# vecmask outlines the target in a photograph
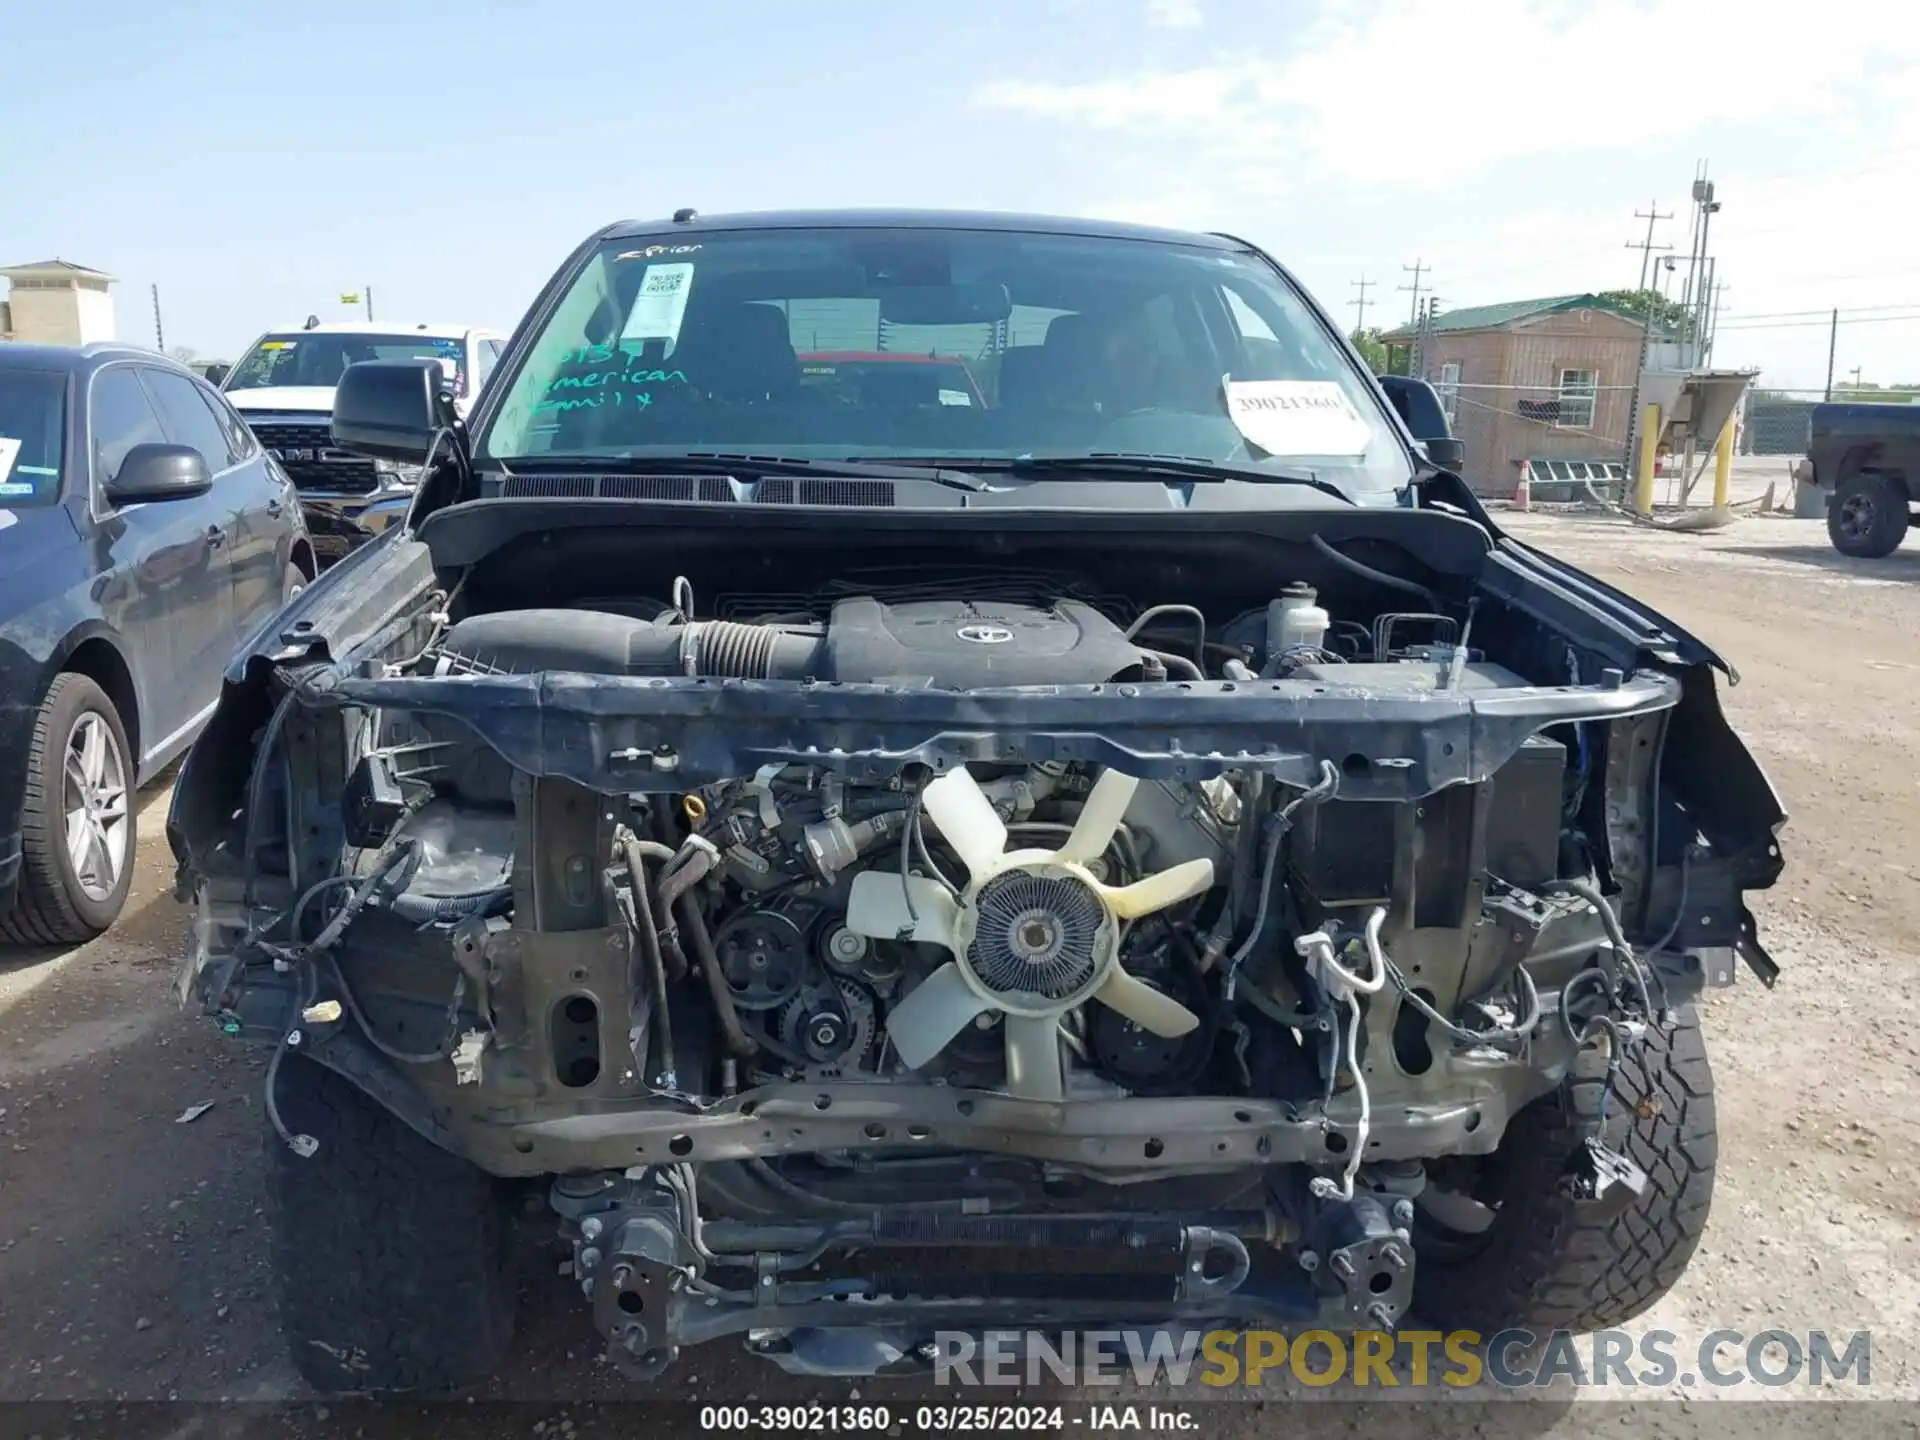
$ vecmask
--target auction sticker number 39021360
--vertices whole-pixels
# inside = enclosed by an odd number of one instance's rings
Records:
[[[1365,452],[1370,436],[1368,426],[1342,388],[1335,382],[1288,380],[1236,381],[1228,377],[1223,382],[1224,398],[1230,418],[1245,440],[1270,456],[1359,456]]]

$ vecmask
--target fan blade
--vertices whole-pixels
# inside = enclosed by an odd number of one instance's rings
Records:
[[[1140,1027],[1157,1036],[1174,1038],[1188,1034],[1199,1026],[1199,1019],[1186,1007],[1123,970],[1116,968],[1093,997]]]
[[[845,914],[846,927],[869,938],[896,940],[907,938],[950,948],[957,904],[945,887],[931,879],[885,871],[866,871],[854,877]]]
[[[1103,771],[1090,792],[1070,835],[1057,852],[1058,858],[1084,865],[1101,856],[1112,841],[1140,782],[1135,778],[1109,768]]]
[[[1015,1096],[1024,1099],[1057,1102],[1064,1098],[1064,1082],[1059,1039],[1059,1015],[1052,1014],[1038,1018],[1005,1014],[1003,1021],[1008,1090]]]
[[[891,1010],[885,1025],[901,1061],[910,1068],[918,1068],[933,1060],[950,1041],[990,1006],[969,986],[957,963],[950,961],[932,974]]]
[[[962,766],[932,781],[920,792],[924,812],[965,865],[975,881],[991,876],[1006,848],[1008,831],[974,778]]]
[[[1103,897],[1115,914],[1125,919],[1140,918],[1207,890],[1213,883],[1214,872],[1212,860],[1200,858],[1169,868],[1126,887],[1103,889]]]

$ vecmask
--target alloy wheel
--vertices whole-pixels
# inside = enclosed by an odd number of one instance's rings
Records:
[[[67,741],[63,768],[67,850],[78,885],[92,901],[105,901],[114,894],[128,858],[129,804],[126,764],[109,724],[98,712],[86,711],[76,720]]]

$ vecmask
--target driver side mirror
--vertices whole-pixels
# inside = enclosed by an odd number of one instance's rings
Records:
[[[204,367],[203,377],[209,385],[217,388],[223,384],[231,369],[228,364],[215,362]]]
[[[1425,381],[1404,376],[1383,375],[1375,377],[1389,400],[1433,465],[1458,474],[1465,461],[1464,443],[1451,435],[1445,411],[1434,388]]]
[[[106,498],[115,505],[189,499],[207,494],[211,488],[211,476],[207,463],[201,454],[191,447],[171,444],[147,443],[131,447],[117,470],[104,487]]]
[[[435,433],[452,418],[440,397],[448,382],[435,359],[360,362],[345,369],[335,391],[331,427],[333,445],[359,455],[414,464],[424,464]]]

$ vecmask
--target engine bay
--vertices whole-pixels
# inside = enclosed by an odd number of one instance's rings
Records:
[[[1738,872],[1658,765],[1682,685],[1619,647],[1555,630],[1444,553],[1312,536],[1270,582],[1233,553],[999,535],[971,562],[876,535],[870,558],[792,535],[747,552],[717,532],[655,542],[674,566],[635,569],[630,536],[549,537],[435,574],[438,584],[323,664],[283,670],[273,704],[232,721],[253,759],[247,775],[187,786],[199,829],[196,947],[185,977],[226,1029],[327,1064],[416,1129],[499,1177],[547,1177],[602,1329],[645,1371],[673,1341],[755,1325],[751,1286],[701,1319],[694,1290],[666,1328],[621,1307],[677,1270],[776,1269],[819,1247],[1148,1245],[1193,1280],[1178,1303],[1219,1305],[1247,1281],[1250,1244],[1346,1267],[1308,1277],[1315,1305],[1386,1325],[1411,1298],[1410,1203],[1461,1161],[1494,1153],[1512,1118],[1594,1049],[1618,1056],[1727,967],[1739,939]],[[1567,1183],[1617,1197],[1636,1184],[1632,1160],[1599,1148]],[[626,1238],[611,1272],[594,1235],[617,1224]]]

